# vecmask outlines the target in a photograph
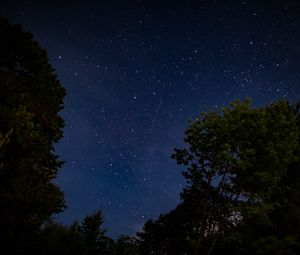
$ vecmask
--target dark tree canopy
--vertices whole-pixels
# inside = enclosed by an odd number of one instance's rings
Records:
[[[225,254],[260,254],[292,254],[299,252],[300,208],[299,198],[300,154],[299,137],[300,131],[298,107],[291,105],[285,101],[280,101],[263,108],[251,108],[249,98],[246,102],[236,101],[220,112],[211,112],[203,113],[201,117],[191,122],[185,134],[186,149],[176,149],[172,157],[176,160],[178,164],[187,166],[183,173],[189,185],[182,192],[182,203],[174,210],[167,214],[162,216],[155,222],[150,221],[145,224],[144,231],[140,234],[142,254],[175,254],[171,247],[176,247],[177,254]]]
[[[102,213],[103,212],[99,211],[91,215],[86,216],[83,222],[81,227],[81,231],[85,245],[86,245],[86,254],[98,254],[103,250],[104,250],[105,245],[104,238],[104,234],[106,231],[102,229],[102,225],[104,221],[103,218]]]
[[[42,246],[40,250],[40,254],[49,255],[55,254],[78,255],[118,255],[138,255],[138,250],[136,242],[135,244],[135,239],[123,236],[116,242],[107,236],[106,235],[102,225],[104,221],[101,210],[86,216],[81,223],[75,222],[69,227],[63,225],[52,223],[46,226],[40,237],[40,242]]]
[[[20,26],[12,26],[6,21],[0,18],[0,132],[0,222],[1,242],[21,250],[26,245],[30,245],[28,240],[38,232],[42,224],[50,218],[52,214],[60,212],[64,207],[64,195],[57,186],[51,182],[57,175],[57,172],[62,163],[54,151],[54,144],[63,136],[62,129],[65,121],[57,114],[63,107],[63,100],[66,93],[49,62],[46,51],[39,46],[30,33],[24,32]]]

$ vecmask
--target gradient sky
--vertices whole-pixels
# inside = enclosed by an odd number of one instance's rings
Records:
[[[248,96],[253,99],[253,105],[260,106],[282,98],[295,102],[300,99],[300,1],[161,1],[156,4],[152,1],[57,1],[21,1],[5,0],[1,2],[0,15],[5,17],[12,23],[18,23],[31,32],[42,47],[47,49],[50,60],[68,94],[65,100],[65,108],[61,113],[66,122],[64,137],[56,147],[56,151],[65,162],[56,182],[64,192],[68,209],[56,217],[58,221],[69,224],[75,220],[81,220],[87,214],[99,209],[103,210],[109,236],[116,237],[121,234],[133,234],[141,229],[146,220],[167,212],[178,204],[180,192],[186,183],[181,174],[182,169],[170,158],[174,147],[184,147],[183,136],[189,120],[197,117],[202,111],[217,110],[229,104],[232,100]]]

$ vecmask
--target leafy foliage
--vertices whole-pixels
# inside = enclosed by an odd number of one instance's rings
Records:
[[[141,238],[141,247],[145,249],[147,254],[176,254],[168,250],[174,240],[177,247],[181,245],[184,249],[176,249],[178,254],[209,254],[216,253],[224,254],[225,249],[229,254],[269,254],[272,246],[279,251],[291,250],[295,255],[299,244],[299,228],[286,229],[290,221],[299,226],[299,184],[296,180],[295,176],[299,176],[299,116],[297,108],[284,101],[277,102],[263,108],[250,108],[251,101],[247,98],[246,102],[236,101],[219,113],[215,112],[202,113],[202,117],[191,122],[185,134],[185,140],[187,147],[183,149],[176,149],[172,157],[176,160],[178,164],[187,166],[183,173],[189,185],[182,192],[182,202],[176,209],[161,217],[155,222],[150,221],[145,224],[144,232],[139,234]],[[288,213],[292,207],[295,215]],[[289,175],[295,175],[292,181]],[[288,198],[293,195],[293,199]]]
[[[0,141],[0,205],[2,209],[0,213],[0,224],[1,242],[5,245],[10,245],[20,251],[32,246],[29,240],[38,233],[40,226],[55,213],[61,212],[64,207],[64,199],[63,194],[56,185],[51,182],[56,176],[58,170],[62,163],[54,152],[53,144],[62,137],[63,120],[57,113],[62,109],[65,91],[58,80],[48,60],[46,51],[40,48],[37,42],[33,41],[31,33],[23,32],[20,26],[13,26],[0,18]]]

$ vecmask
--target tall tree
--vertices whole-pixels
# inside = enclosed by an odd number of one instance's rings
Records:
[[[182,203],[169,213],[160,217],[157,221],[150,221],[145,224],[144,231],[139,234],[141,243],[140,247],[145,254],[246,254],[297,254],[299,247],[300,205],[299,201],[300,193],[299,181],[300,173],[300,132],[299,109],[285,101],[280,101],[263,108],[251,108],[249,98],[246,102],[236,101],[220,112],[211,112],[203,113],[200,118],[191,122],[185,134],[186,147],[182,149],[176,149],[172,157],[181,165],[187,167],[183,174],[189,183],[181,194]]]
[[[245,102],[237,101],[233,102],[230,108],[224,109],[222,113],[205,113],[203,117],[192,122],[186,132],[185,140],[188,148],[182,149],[176,149],[173,156],[179,164],[183,164],[188,167],[184,174],[189,184],[182,194],[182,199],[198,205],[195,209],[195,214],[199,215],[198,219],[194,228],[197,237],[196,241],[197,247],[194,254],[210,254],[218,238],[229,228],[238,224],[239,220],[255,213],[257,220],[268,221],[269,212],[277,205],[272,200],[273,195],[282,192],[280,184],[287,174],[288,166],[300,157],[296,154],[299,144],[299,130],[297,126],[297,116],[290,105],[285,101],[274,103],[267,107],[254,109],[250,108],[250,99]]]
[[[87,215],[84,219],[81,226],[81,234],[84,242],[86,254],[91,254],[89,255],[98,254],[106,254],[107,250],[107,246],[111,245],[110,244],[108,239],[104,235],[106,231],[102,229],[102,225],[104,222],[103,218],[102,213],[101,211],[98,211],[90,215]]]
[[[6,21],[0,18],[0,133],[0,232],[2,245],[14,248],[20,253],[32,245],[29,240],[39,231],[41,225],[55,213],[61,212],[64,207],[64,197],[62,191],[51,181],[57,176],[57,172],[62,163],[54,151],[54,144],[62,137],[63,119],[57,114],[63,107],[63,100],[66,93],[49,62],[46,51],[39,46],[30,33],[24,32],[20,26],[12,26]]]
[[[299,144],[294,153],[294,159],[289,162],[287,168],[282,168],[281,174],[277,181],[276,187],[269,190],[268,195],[263,198],[256,206],[246,205],[243,210],[243,218],[237,226],[229,230],[221,241],[217,249],[215,254],[222,254],[226,253],[235,254],[286,254],[295,255],[300,253],[300,156],[300,139],[295,136],[294,142]],[[288,106],[288,111],[297,117],[298,133],[300,130],[300,120],[299,103],[297,104]],[[285,157],[284,152],[284,147],[282,147],[283,151],[277,157]],[[280,111],[277,107],[272,108],[273,113]],[[272,119],[279,121],[273,114]],[[293,132],[292,125],[289,130]],[[278,134],[281,131],[277,130]]]

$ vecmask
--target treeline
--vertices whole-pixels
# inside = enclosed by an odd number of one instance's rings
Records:
[[[103,218],[101,210],[90,215],[86,216],[82,222],[74,222],[70,227],[52,222],[45,225],[37,240],[35,249],[41,254],[83,254],[83,255],[88,254],[121,255],[140,255],[138,246],[137,239],[132,237],[122,235],[115,241],[107,236],[105,235],[106,231],[102,228]]]
[[[0,232],[1,254],[100,254],[156,255],[244,254],[300,254],[300,104],[291,104],[284,100],[259,108],[251,107],[249,98],[245,102],[235,101],[228,107],[220,111],[202,113],[199,118],[190,122],[185,135],[185,148],[174,150],[172,158],[185,167],[183,174],[187,181],[186,187],[181,191],[181,203],[170,212],[161,216],[156,220],[150,220],[145,223],[143,230],[134,237],[122,236],[116,241],[108,237],[102,226],[104,219],[100,210],[87,216],[80,222],[76,222],[69,226],[58,224],[52,220],[53,216],[65,209],[64,194],[52,181],[63,163],[55,153],[54,146],[62,137],[63,121],[58,112],[63,108],[63,100],[66,93],[49,62],[46,52],[32,38],[31,34],[23,31],[20,26],[13,26],[1,18],[0,23],[0,197]]]

